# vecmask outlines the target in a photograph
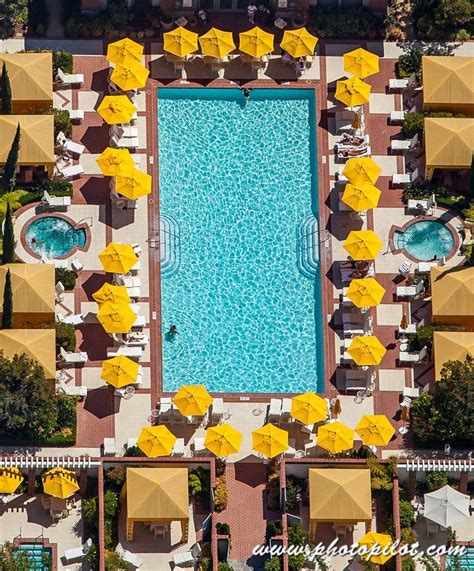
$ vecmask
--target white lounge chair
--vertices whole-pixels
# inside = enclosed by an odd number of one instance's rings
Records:
[[[176,554],[172,556],[172,560],[175,566],[182,567],[188,567],[192,563],[193,563],[198,559],[201,554],[201,548],[198,542],[192,546],[191,551]]]
[[[120,138],[115,135],[110,138],[110,147],[135,149],[139,147],[138,137]]]
[[[390,114],[390,123],[399,123],[403,122],[406,114],[406,111],[391,111]]]
[[[401,79],[389,79],[389,91],[398,90],[404,90],[409,88],[413,86],[416,81],[416,75],[413,73],[410,77]]]
[[[397,286],[396,290],[396,294],[397,298],[415,298],[421,295],[424,291],[423,283],[421,281],[415,285],[411,286]]]
[[[77,258],[74,258],[71,262],[71,267],[72,271],[78,274],[83,270],[84,266]]]
[[[137,360],[141,359],[143,351],[141,347],[133,347],[122,346],[116,347],[107,348],[107,357],[110,358],[118,356],[126,356],[132,359],[137,359]]]
[[[211,418],[212,422],[216,423],[221,421],[223,417],[224,413],[224,402],[222,398],[214,398],[213,400],[211,412]]]
[[[134,126],[126,125],[120,126],[122,125],[113,125],[109,131],[109,135],[112,137],[123,138],[138,137],[138,127]]]
[[[410,273],[412,265],[412,263],[408,261],[405,261],[399,269],[399,273],[406,276],[407,275]]]
[[[59,132],[56,138],[57,143],[61,146],[61,149],[67,153],[71,153],[76,155],[80,155],[84,152],[85,146],[79,143],[77,143],[66,137],[63,132]]]
[[[199,454],[203,453],[207,450],[204,444],[204,440],[206,440],[202,437],[195,437],[193,441],[193,448],[194,454]]]
[[[405,184],[414,183],[419,177],[419,173],[418,169],[416,169],[410,173],[396,174],[392,175],[392,186],[401,186]]]
[[[139,568],[143,563],[143,559],[137,555],[129,551],[124,549],[119,543],[115,550],[118,555],[129,565],[135,568]]]
[[[58,302],[62,302],[64,299],[65,287],[62,283],[61,281],[58,281],[55,286],[55,300]]]
[[[433,214],[433,209],[437,207],[436,197],[433,193],[428,199],[409,199],[407,204],[407,208],[408,212],[415,212],[419,214]]]
[[[406,325],[408,326],[404,329],[403,330],[400,326],[398,329],[399,335],[405,335],[416,334],[417,328],[417,327],[416,323],[411,323]]]
[[[86,352],[67,352],[62,346],[60,349],[60,357],[67,363],[73,364],[84,363],[88,361],[88,356]]]
[[[175,443],[172,454],[174,456],[184,456],[185,448],[184,438],[178,438]]]
[[[116,445],[115,440],[114,438],[104,438],[103,443],[103,452],[104,456],[115,456],[117,453]]]
[[[279,419],[281,415],[282,399],[278,399],[272,398],[270,402],[268,413],[268,421],[275,420],[279,420]]]
[[[415,398],[419,397],[420,393],[420,389],[417,387],[405,387],[403,390],[403,396],[406,397],[411,398]]]
[[[82,85],[84,82],[84,74],[68,74],[64,72],[59,68],[56,75],[56,79],[60,84],[65,85]]]
[[[92,539],[88,539],[81,547],[73,548],[65,551],[63,555],[62,559],[64,559],[66,563],[70,563],[72,561],[85,557],[88,553],[93,544]]]
[[[57,169],[60,176],[65,179],[70,179],[83,174],[84,172],[82,165],[78,164],[73,165],[69,165],[65,167],[61,168],[57,165]]]
[[[75,109],[77,110],[70,110],[69,113],[70,121],[79,123],[83,121],[84,119],[84,110],[80,109]]]
[[[76,326],[81,325],[84,323],[84,316],[81,314],[75,314],[67,316],[64,316],[61,312],[57,312],[57,321],[63,323],[72,325]]]
[[[390,147],[392,151],[408,151],[414,149],[418,143],[419,138],[417,134],[411,139],[403,139],[405,140],[393,139],[391,141],[391,147]]]
[[[55,208],[56,207],[69,207],[71,204],[71,197],[67,196],[52,196],[45,190],[42,197],[41,202],[45,205]]]
[[[67,385],[62,383],[58,385],[58,391],[68,395],[78,396],[82,398],[86,398],[89,389],[85,386]]]
[[[405,352],[404,351],[400,352],[399,359],[400,363],[414,364],[418,364],[426,360],[428,355],[426,348],[424,347],[419,353]]]

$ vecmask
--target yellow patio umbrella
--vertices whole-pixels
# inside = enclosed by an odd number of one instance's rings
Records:
[[[136,362],[125,356],[119,355],[103,362],[102,367],[101,378],[109,384],[118,389],[131,384],[137,381],[138,374],[141,366]]]
[[[180,26],[173,30],[163,33],[164,41],[164,50],[167,52],[180,57],[184,57],[189,54],[198,50],[198,34],[190,31]]]
[[[308,392],[292,398],[291,407],[291,416],[305,425],[310,424],[324,420],[327,416],[327,404],[324,399],[312,392]]]
[[[133,159],[128,149],[118,149],[110,147],[107,147],[96,160],[96,161],[102,172],[105,176],[123,175],[127,174],[134,168],[135,164]]]
[[[110,78],[113,83],[118,86],[121,90],[125,91],[144,88],[150,72],[150,70],[137,62],[130,62],[126,65],[117,65],[114,70]]]
[[[253,450],[269,458],[271,458],[284,452],[288,449],[288,432],[270,423],[252,432],[252,444]]]
[[[351,449],[353,446],[354,433],[352,429],[337,421],[336,422],[322,425],[318,428],[317,439],[317,445],[325,449],[331,453],[336,454],[345,450]]]
[[[116,273],[125,274],[138,262],[138,258],[130,244],[121,244],[111,242],[107,246],[98,256],[105,271],[111,273]]]
[[[380,364],[386,352],[386,348],[381,343],[376,336],[355,336],[351,342],[347,350],[347,351],[358,366],[371,366]]]
[[[133,169],[128,175],[118,175],[115,180],[115,192],[131,200],[135,200],[151,193],[152,189],[152,177],[147,173],[142,172],[137,169]]]
[[[358,48],[343,55],[344,67],[344,71],[360,78],[364,78],[379,72],[379,57],[375,54],[368,51],[362,48]]]
[[[365,534],[357,543],[361,546],[365,546],[369,550],[376,545],[382,550],[392,545],[393,541],[390,535],[373,532],[372,531]],[[383,565],[394,556],[390,553],[386,554],[382,553],[378,555],[361,555],[361,558],[374,564]]]
[[[350,183],[346,184],[344,192],[342,196],[342,201],[356,211],[361,211],[377,207],[381,194],[381,190],[369,183],[363,183],[360,185],[353,185]]]
[[[134,61],[140,62],[144,51],[143,46],[128,38],[124,38],[110,44],[109,43],[107,50],[107,60],[110,62],[121,65]]]
[[[371,157],[363,157],[359,158],[350,158],[347,162],[342,174],[354,185],[360,185],[367,182],[375,184],[382,170]]]
[[[368,102],[371,90],[371,86],[357,77],[352,77],[352,78],[337,81],[336,87],[335,98],[342,102],[345,106],[350,107],[358,106]]]
[[[237,431],[234,427],[229,424],[225,423],[207,429],[204,444],[210,451],[218,457],[225,457],[231,454],[235,454],[239,452],[240,447],[243,436],[241,432]]]
[[[91,295],[95,301],[100,304],[107,302],[120,303],[131,303],[131,299],[128,294],[126,286],[114,285],[106,282],[102,285],[100,289]]]
[[[75,472],[59,467],[57,467],[50,470],[42,475],[43,489],[44,493],[48,494],[61,499],[66,499],[80,489],[77,481],[77,477]]]
[[[233,38],[232,32],[223,31],[213,27],[205,34],[199,37],[199,41],[202,53],[205,56],[222,59],[223,58],[236,48]]]
[[[360,436],[364,444],[368,446],[386,446],[394,434],[395,430],[385,415],[364,415],[355,428],[355,430]]]
[[[161,456],[170,456],[177,439],[170,431],[167,427],[163,425],[156,426],[144,427],[141,432],[137,440],[136,445],[150,458]]]
[[[203,416],[207,411],[213,400],[204,386],[205,385],[185,385],[180,388],[172,400],[183,416]]]
[[[318,40],[318,38],[309,33],[305,27],[293,30],[285,30],[282,40],[280,44],[281,49],[288,53],[288,54],[294,58],[304,57],[313,54]]]
[[[359,308],[376,306],[381,303],[386,290],[379,284],[375,278],[364,278],[360,279],[355,279],[351,280],[346,296]]]
[[[136,320],[136,314],[128,304],[118,304],[110,302],[106,302],[100,306],[99,312],[97,314],[97,318],[107,333],[128,333]]]
[[[274,47],[274,36],[258,27],[254,27],[253,29],[239,33],[239,50],[255,58],[259,58],[273,51]]]
[[[131,102],[129,98],[125,95],[105,96],[101,103],[97,109],[97,111],[105,121],[108,124],[128,123],[133,115],[136,111],[136,107]]]
[[[343,246],[354,260],[373,260],[375,258],[382,247],[383,243],[372,230],[361,230],[357,231],[351,231],[343,244]]]
[[[23,482],[24,478],[20,470],[16,467],[0,467],[0,494],[10,494],[14,493],[22,482]]]

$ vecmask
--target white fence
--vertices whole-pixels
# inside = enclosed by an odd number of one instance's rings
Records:
[[[430,460],[416,459],[417,460],[408,459],[403,463],[398,464],[398,468],[404,468],[408,471],[423,471],[427,472],[432,471],[455,472],[474,472],[474,462],[469,459],[461,459],[457,460],[451,459],[442,459],[438,460],[434,459]]]
[[[27,456],[12,456],[8,457],[0,457],[0,467],[13,467],[29,469],[36,468],[48,468],[61,467],[74,469],[89,468],[96,468],[101,466],[101,462],[97,460],[93,460],[89,457],[79,456],[81,457],[49,457]]]

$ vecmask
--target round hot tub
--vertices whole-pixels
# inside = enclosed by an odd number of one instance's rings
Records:
[[[51,215],[37,218],[31,221],[26,227],[24,237],[26,247],[37,257],[45,257],[51,259],[58,259],[65,258],[72,254],[77,249],[85,249],[87,238],[86,230],[84,226],[76,227],[73,222],[62,217]]]
[[[452,229],[447,225],[440,221],[436,220],[422,220],[411,223],[401,231],[395,231],[393,238],[394,247],[398,250],[403,250],[413,259],[417,261],[427,261],[436,259],[447,258],[452,254],[456,244],[456,239]]]

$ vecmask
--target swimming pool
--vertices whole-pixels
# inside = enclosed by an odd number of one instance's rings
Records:
[[[465,554],[455,559],[449,556],[446,557],[446,571],[450,571],[451,567],[456,563],[458,565],[454,568],[458,569],[460,568],[464,571],[474,570],[474,548],[468,547]]]
[[[52,549],[49,547],[45,547],[40,543],[23,543],[14,549],[14,552],[26,552],[28,557],[27,561],[28,563],[28,569],[31,571],[49,571],[52,567]]]
[[[323,362],[319,251],[315,103],[314,90],[253,89],[249,101],[236,89],[160,89],[158,100],[160,187],[160,207],[163,337],[163,382],[165,391],[174,391],[184,384],[204,383],[211,392],[297,392],[323,389]],[[170,337],[167,333],[170,323],[177,325],[178,334]]]
[[[86,233],[84,228],[75,228],[72,223],[58,216],[45,216],[34,220],[27,226],[25,234],[26,245],[31,251],[40,256],[45,256],[52,259],[66,257],[75,247],[84,248],[86,241]]]
[[[402,232],[396,232],[394,235],[394,245],[396,249],[404,249],[410,256],[419,261],[427,261],[432,260],[436,257],[438,259],[449,256],[453,250],[455,242],[454,236],[449,228],[441,222],[434,220],[426,220],[422,221],[416,221],[411,224]]]

